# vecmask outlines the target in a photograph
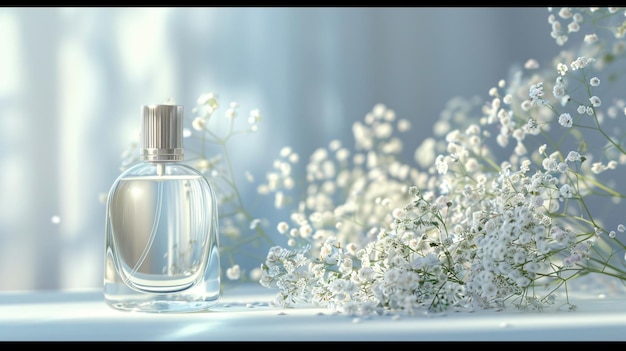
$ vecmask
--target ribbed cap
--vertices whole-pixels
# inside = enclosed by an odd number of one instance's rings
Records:
[[[181,161],[184,157],[182,131],[183,133],[183,106],[177,105],[146,105],[142,107],[143,122],[142,125],[142,147],[140,151],[141,159],[147,161]]]

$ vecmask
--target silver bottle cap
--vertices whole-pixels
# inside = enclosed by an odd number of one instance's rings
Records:
[[[142,125],[142,147],[140,151],[141,159],[145,161],[181,161],[184,157],[182,131],[183,133],[183,106],[177,105],[146,105],[142,107],[143,122]]]

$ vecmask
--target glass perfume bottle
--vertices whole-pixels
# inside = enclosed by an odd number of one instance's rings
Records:
[[[218,213],[216,196],[208,180],[197,170],[182,163],[183,157],[182,133],[183,107],[178,105],[143,105],[142,144],[140,154],[142,162],[126,170],[116,179],[109,192],[106,206],[104,286],[104,299],[109,306],[120,310],[154,312],[190,312],[206,310],[217,303],[220,296],[220,268],[218,234]]]

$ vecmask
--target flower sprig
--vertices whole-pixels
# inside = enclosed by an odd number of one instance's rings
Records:
[[[394,112],[379,104],[365,118],[365,123],[354,123],[355,153],[351,164],[347,162],[350,152],[335,140],[328,149],[315,151],[307,166],[307,194],[293,211],[289,221],[281,221],[276,229],[289,237],[287,244],[293,248],[272,247],[262,267],[261,285],[280,290],[273,303],[284,308],[307,302],[350,314],[435,312],[513,307],[540,310],[555,304],[562,290],[566,300],[558,305],[575,310],[567,295],[568,287],[574,279],[594,272],[626,281],[625,247],[618,234],[624,231],[623,218],[612,219],[603,204],[606,197],[618,205],[624,196],[617,182],[608,175],[626,162],[624,131],[625,104],[619,89],[602,89],[602,82],[616,83],[615,63],[623,58],[624,10],[615,8],[563,9],[547,17],[557,44],[563,46],[569,37],[590,25],[593,29],[604,30],[612,35],[602,41],[601,33],[586,34],[581,46],[560,53],[548,69],[540,69],[537,60],[529,60],[510,77],[489,90],[490,101],[453,99],[434,128],[435,137],[426,139],[416,151],[416,160],[423,169],[399,161],[402,143],[393,133]],[[599,96],[613,93],[619,94],[611,99]],[[570,21],[565,30],[560,21]]]
[[[220,228],[220,252],[223,258],[227,259],[228,264],[225,273],[229,281],[246,281],[250,279],[257,280],[259,272],[255,270],[246,275],[242,275],[242,269],[238,262],[250,247],[254,247],[259,242],[272,243],[271,239],[258,224],[260,220],[254,217],[245,203],[236,181],[236,174],[233,168],[233,162],[228,146],[229,142],[234,136],[257,132],[259,124],[262,119],[258,109],[250,110],[245,127],[238,127],[237,121],[239,105],[236,101],[230,103],[224,114],[226,123],[223,127],[224,119],[218,120],[214,115],[220,106],[217,94],[213,93],[204,93],[197,100],[197,105],[192,111],[195,115],[191,123],[193,131],[189,136],[200,142],[199,152],[188,159],[196,168],[209,177],[216,190],[218,197]],[[253,181],[252,175],[246,174],[246,180]],[[220,125],[225,129],[222,134],[218,132]],[[207,149],[210,144],[213,148]]]

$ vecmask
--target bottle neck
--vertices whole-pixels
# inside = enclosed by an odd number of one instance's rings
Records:
[[[172,167],[184,166],[180,161],[174,160],[164,160],[166,161],[160,160],[157,161],[153,160],[143,160],[142,162],[144,165],[153,169],[157,176],[162,176],[167,175],[172,173]]]
[[[183,148],[168,149],[150,148],[143,148],[140,152],[140,158],[142,161],[157,162],[183,161],[184,157],[184,152]]]

